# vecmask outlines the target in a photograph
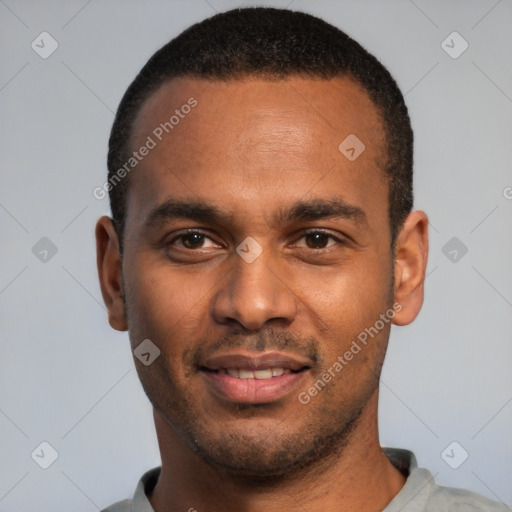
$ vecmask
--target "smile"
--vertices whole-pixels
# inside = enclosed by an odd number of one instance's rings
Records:
[[[208,392],[225,402],[252,404],[272,403],[283,399],[302,383],[311,367],[312,362],[307,359],[293,355],[274,352],[265,353],[242,352],[220,354],[207,359],[199,367],[200,372],[206,379]]]
[[[266,380],[286,374],[291,373],[291,369],[281,368],[271,368],[255,370],[255,371],[245,369],[233,368],[228,368],[226,369],[222,368],[218,370],[218,374],[228,375],[235,378],[242,379],[251,379]]]

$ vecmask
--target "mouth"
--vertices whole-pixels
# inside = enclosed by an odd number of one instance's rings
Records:
[[[251,379],[266,380],[286,374],[292,373],[292,370],[285,368],[273,368],[269,368],[257,370],[250,370],[239,368],[222,368],[218,370],[212,370],[215,372],[222,375],[228,375],[231,377],[239,379]],[[296,373],[302,370],[298,370]]]
[[[215,356],[206,360],[199,367],[200,372],[205,378],[208,384],[208,390],[223,401],[248,404],[259,404],[276,402],[283,399],[297,387],[311,368],[311,361],[280,353],[271,352],[262,354],[246,353],[234,353]]]

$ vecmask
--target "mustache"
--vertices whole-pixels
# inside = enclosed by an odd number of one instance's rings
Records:
[[[287,331],[278,331],[274,329],[269,329],[264,331],[249,334],[238,331],[233,331],[213,341],[209,340],[204,340],[198,344],[197,348],[184,352],[184,365],[196,367],[200,366],[202,361],[218,353],[233,349],[243,349],[256,352],[273,351],[285,352],[308,358],[315,364],[321,364],[322,360],[319,349],[319,343],[317,339],[311,336],[303,336]]]

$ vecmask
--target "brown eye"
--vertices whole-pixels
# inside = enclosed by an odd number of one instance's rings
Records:
[[[201,248],[205,240],[205,236],[199,233],[192,233],[180,236],[179,239],[184,247],[188,249],[194,249]]]
[[[329,240],[332,236],[322,232],[312,232],[304,235],[307,247],[315,249],[319,249],[327,247]]]

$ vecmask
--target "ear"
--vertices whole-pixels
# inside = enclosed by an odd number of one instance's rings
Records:
[[[121,261],[118,238],[111,218],[104,216],[98,220],[95,231],[97,255],[97,266],[102,296],[108,311],[108,317],[109,323],[113,329],[125,332],[128,328],[125,312],[124,296],[121,265]]]
[[[424,297],[424,284],[428,255],[428,217],[423,211],[416,210],[409,214],[397,238],[395,249],[395,284],[394,301],[401,305],[401,309],[397,307],[393,323],[397,325],[406,325],[412,322],[420,312]]]

